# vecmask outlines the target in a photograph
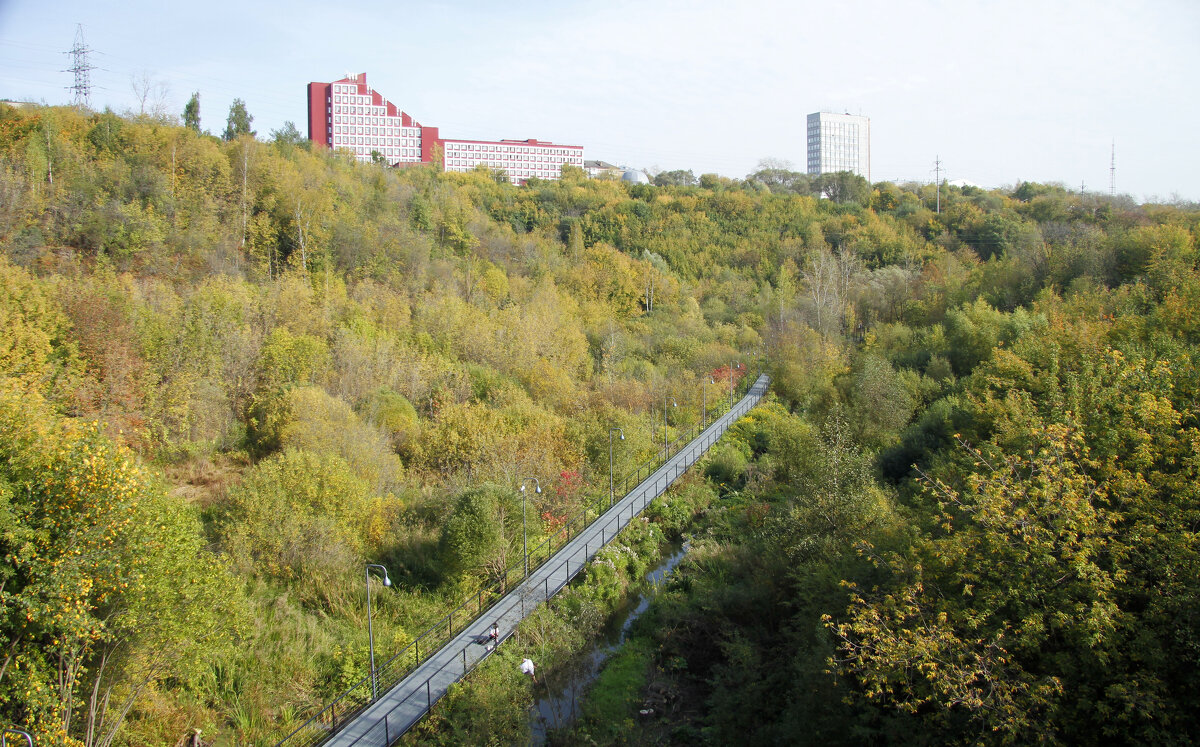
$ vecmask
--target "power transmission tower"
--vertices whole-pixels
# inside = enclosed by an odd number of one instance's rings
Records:
[[[66,87],[74,92],[74,106],[83,109],[90,109],[90,94],[91,88],[90,71],[96,68],[89,62],[88,54],[92,51],[85,43],[83,33],[82,24],[77,24],[77,31],[72,49],[64,54],[70,55],[72,65],[65,72],[74,73],[74,85]]]

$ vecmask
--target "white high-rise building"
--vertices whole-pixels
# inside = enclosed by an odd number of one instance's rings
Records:
[[[819,112],[807,115],[807,172],[811,175],[847,171],[860,175],[870,182],[870,121],[868,117],[855,115]]]

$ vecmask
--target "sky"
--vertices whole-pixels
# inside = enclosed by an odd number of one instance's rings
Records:
[[[144,0],[0,0],[0,98],[58,104],[72,102],[69,56],[80,23],[90,53],[93,109],[140,110],[133,81],[151,81],[149,101],[178,116],[192,93],[200,92],[202,128],[220,133],[233,98],[244,99],[260,138],[290,121],[307,133],[306,84],[365,72],[372,88],[444,137],[481,139],[532,138],[585,147],[585,158],[651,170],[683,169],[740,178],[755,171],[763,159],[777,159],[805,171],[807,114],[821,110],[870,116],[873,180],[933,182],[938,161],[945,176],[992,188],[1024,181],[1061,182],[1071,189],[1108,193],[1114,149],[1116,191],[1140,199],[1200,201],[1200,86],[1200,0],[685,0],[607,0],[312,2],[308,0],[186,3]]]

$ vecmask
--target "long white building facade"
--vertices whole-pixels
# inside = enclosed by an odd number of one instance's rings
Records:
[[[868,117],[856,115],[819,112],[807,115],[807,172],[811,175],[848,171],[859,175],[871,182],[870,158],[871,154],[870,137],[870,121]]]
[[[465,172],[482,165],[505,173],[511,183],[520,184],[531,178],[559,179],[563,165],[584,167],[583,146],[563,145],[534,139],[489,141],[440,138],[438,128],[424,126],[368,86],[366,74],[362,73],[329,83],[313,82],[308,85],[309,140],[327,147],[350,151],[358,160],[367,161],[378,158],[393,166],[440,162],[445,171]]]
[[[562,166],[567,165],[583,168],[583,146],[566,146],[534,139],[489,141],[442,139],[441,143],[443,148],[444,167],[446,171],[469,171],[481,165],[504,172],[512,183],[522,183],[530,178],[549,179],[560,179]]]

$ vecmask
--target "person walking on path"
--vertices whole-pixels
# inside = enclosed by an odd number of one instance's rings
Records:
[[[498,621],[493,623],[490,629],[487,633],[476,635],[472,641],[478,645],[486,645],[486,650],[490,652],[495,649],[498,644],[500,635]]]

